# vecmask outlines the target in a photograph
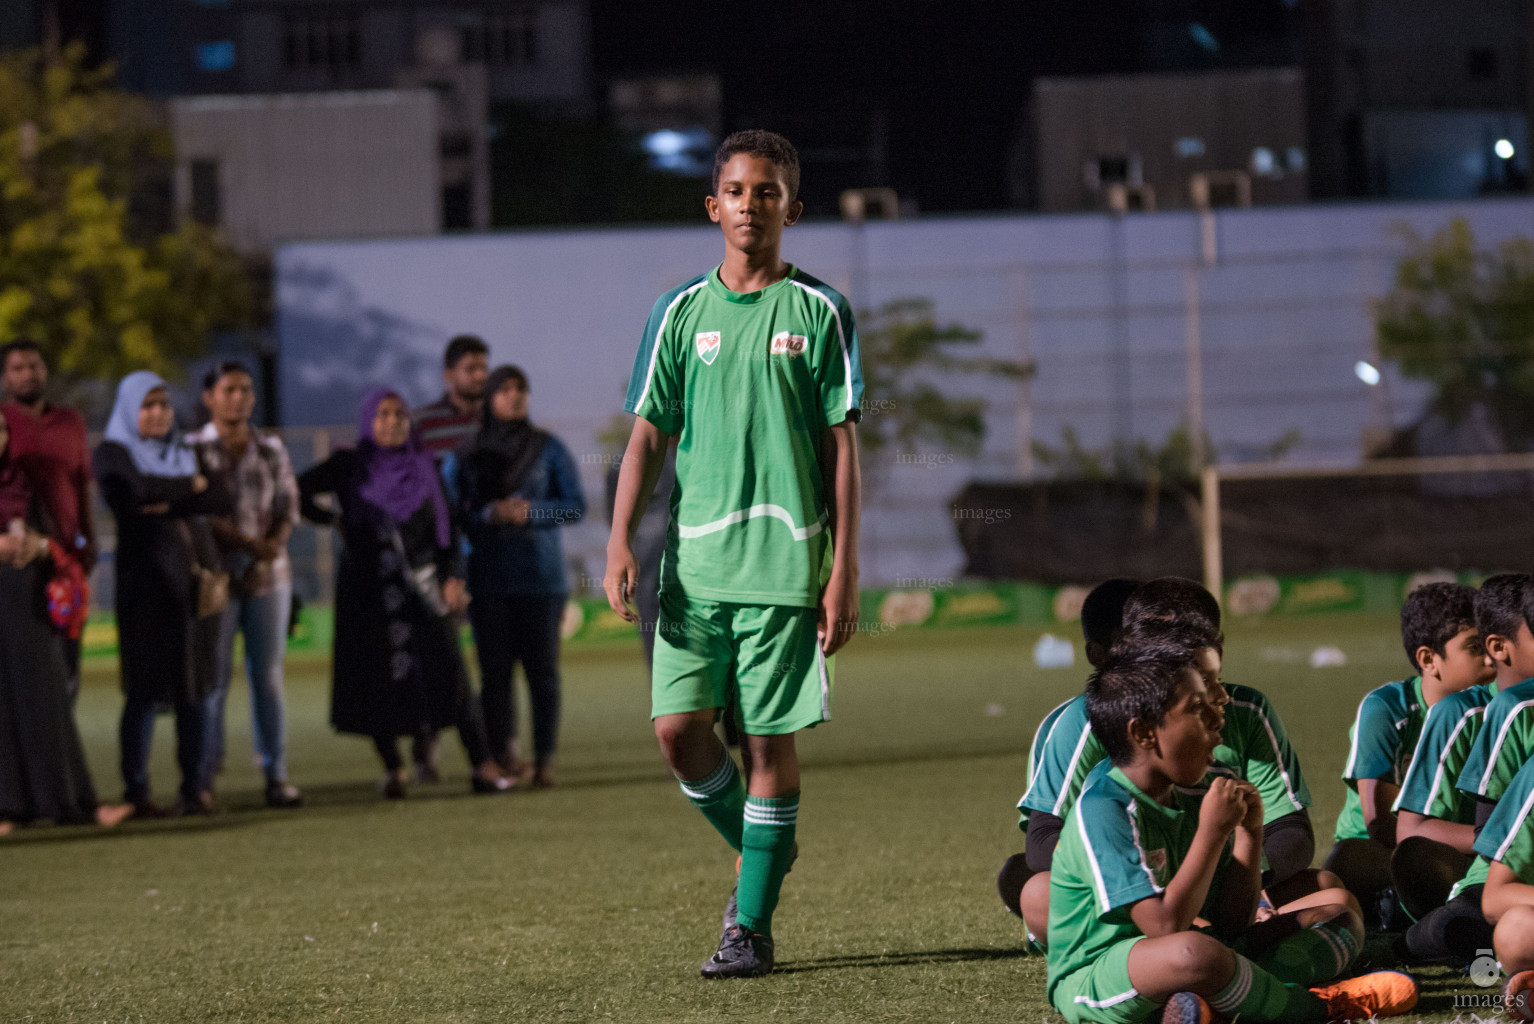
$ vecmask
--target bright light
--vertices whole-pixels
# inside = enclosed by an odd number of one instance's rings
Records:
[[[649,134],[643,140],[644,148],[652,154],[659,157],[670,157],[679,155],[685,152],[689,143],[687,136],[679,132],[671,130],[661,130]]]
[[[1513,143],[1509,140],[1504,138],[1497,140],[1494,146],[1494,152],[1500,159],[1507,160],[1512,159],[1516,152]]]
[[[1382,378],[1379,370],[1367,361],[1360,361],[1355,364],[1354,371],[1356,376],[1365,384],[1371,386],[1378,385]]]

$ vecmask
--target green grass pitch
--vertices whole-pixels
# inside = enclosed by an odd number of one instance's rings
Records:
[[[992,882],[1000,861],[1023,846],[1012,809],[1023,788],[1027,747],[1040,716],[1081,687],[1085,669],[1035,670],[1029,653],[1037,632],[984,629],[861,635],[839,660],[833,722],[803,737],[802,855],[787,882],[775,929],[780,970],[765,980],[707,983],[696,972],[715,944],[735,858],[666,776],[647,723],[647,686],[637,649],[568,653],[560,790],[498,797],[471,797],[462,750],[451,730],[443,735],[448,781],[388,804],[376,794],[377,760],[365,739],[333,736],[326,723],[328,673],[319,661],[289,665],[290,771],[309,801],[300,812],[265,811],[250,756],[247,692],[239,679],[230,701],[230,765],[221,782],[226,813],[211,819],[131,823],[115,831],[32,828],[0,842],[0,1021],[771,1021],[1059,1021],[1043,1000],[1044,961],[1021,952],[1019,924],[1002,910]],[[1264,689],[1284,715],[1312,788],[1317,836],[1328,837],[1341,802],[1347,727],[1362,693],[1406,670],[1394,621],[1354,615],[1230,623],[1225,677]],[[102,795],[118,795],[115,671],[89,670],[78,714]],[[1412,1019],[1452,1020],[1454,993],[1482,992],[1448,971],[1422,972],[1424,1001]],[[167,717],[158,730],[153,777],[162,801],[174,796],[173,733]],[[1347,667],[1310,669],[1308,653],[1322,643],[1343,648]]]

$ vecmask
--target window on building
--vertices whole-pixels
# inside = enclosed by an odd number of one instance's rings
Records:
[[[442,188],[442,217],[444,230],[468,230],[473,228],[472,207],[472,186],[469,181],[447,185]]]
[[[1470,48],[1466,54],[1466,66],[1468,77],[1475,81],[1495,81],[1498,77],[1498,64],[1496,50],[1489,48]]]
[[[486,12],[461,30],[462,53],[464,61],[483,62],[493,66],[526,66],[536,63],[538,56],[538,37],[535,10],[514,10],[508,11]]]
[[[209,226],[219,225],[221,213],[221,200],[219,182],[219,164],[215,158],[197,158],[190,161],[190,183],[191,189],[189,215],[194,222]]]
[[[195,50],[195,61],[198,68],[203,71],[218,72],[231,69],[235,62],[235,45],[231,39],[196,44]]]
[[[284,41],[284,57],[286,65],[292,69],[307,69],[316,68],[337,70],[356,66],[360,60],[360,39],[357,21],[354,17],[312,18],[296,17],[288,20],[285,26]]]

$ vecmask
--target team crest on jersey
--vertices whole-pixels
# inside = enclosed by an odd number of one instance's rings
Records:
[[[770,353],[786,355],[791,357],[803,354],[807,346],[807,337],[803,335],[791,334],[785,330],[773,336],[771,340]]]
[[[715,361],[720,349],[721,331],[697,333],[695,340],[698,353],[706,365],[710,365]]]
[[[1166,849],[1153,849],[1145,852],[1146,860],[1158,884],[1164,887],[1168,882],[1168,857]]]

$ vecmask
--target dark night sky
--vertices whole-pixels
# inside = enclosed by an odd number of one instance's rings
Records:
[[[877,3],[860,0],[784,0],[762,5],[729,5],[701,0],[592,0],[596,68],[602,82],[630,74],[703,71],[719,74],[725,87],[725,130],[761,126],[784,132],[806,156],[806,200],[814,211],[828,213],[842,187],[891,184],[926,211],[987,209],[1006,206],[1008,155],[1016,143],[1032,78],[1039,75],[1110,73],[1173,67],[1286,62],[1283,0],[923,0]],[[1218,57],[1181,45],[1190,21],[1203,23],[1223,44]],[[884,181],[867,153],[881,121],[885,126]]]

